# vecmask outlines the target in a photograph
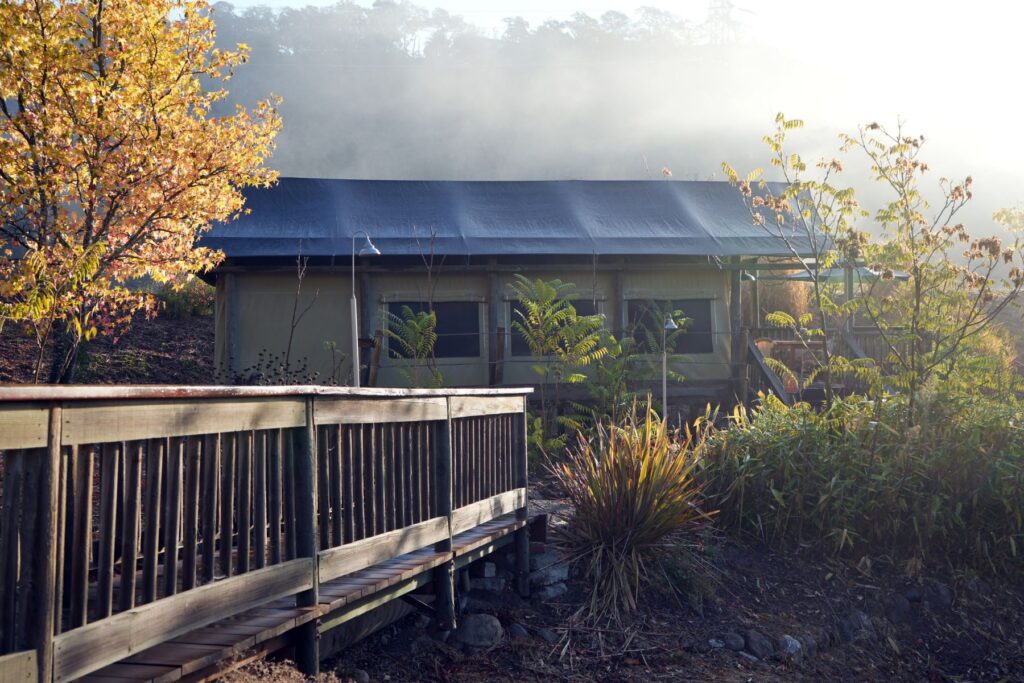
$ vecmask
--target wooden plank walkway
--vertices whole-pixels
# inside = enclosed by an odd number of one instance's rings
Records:
[[[335,627],[375,607],[431,581],[431,570],[453,559],[460,566],[459,560],[474,561],[482,549],[488,554],[511,541],[513,532],[526,526],[527,522],[511,514],[484,523],[453,538],[451,552],[439,552],[430,547],[416,550],[320,585],[318,606],[295,608],[293,599],[283,598],[183,635],[110,665],[81,679],[93,683],[123,683],[127,680],[166,683],[177,681],[198,681],[216,677],[239,664],[293,644],[294,628],[314,620],[321,620],[325,630]],[[386,593],[378,603],[374,598]]]

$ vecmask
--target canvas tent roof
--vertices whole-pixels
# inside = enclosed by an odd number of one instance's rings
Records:
[[[754,224],[736,188],[725,182],[653,180],[649,181],[406,181],[317,179],[282,177],[274,188],[245,190],[249,213],[230,223],[217,225],[201,239],[201,245],[222,250],[230,258],[295,256],[298,252],[310,256],[350,256],[352,235],[365,230],[385,256],[420,255],[425,249],[432,229],[436,234],[434,254],[468,256],[536,255],[596,255],[791,256],[781,240]]]

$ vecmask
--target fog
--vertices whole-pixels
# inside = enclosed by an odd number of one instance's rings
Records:
[[[251,59],[229,83],[230,101],[248,104],[272,92],[281,96],[284,126],[271,164],[286,175],[394,179],[660,179],[667,168],[675,179],[721,179],[722,160],[742,170],[767,165],[767,150],[760,142],[779,110],[809,123],[793,142],[809,158],[835,154],[838,133],[875,120],[890,125],[904,119],[909,132],[928,136],[925,156],[936,177],[974,175],[976,199],[968,215],[976,232],[990,230],[992,210],[1024,201],[1024,176],[1016,162],[1024,151],[1016,120],[1015,77],[1000,76],[1012,64],[1008,29],[1021,17],[1002,16],[1000,6],[978,3],[953,14],[932,3],[922,13],[893,3],[862,2],[853,16],[831,3],[792,2],[752,3],[749,10],[724,0],[685,3],[685,13],[644,7],[627,12],[567,13],[545,20],[533,4],[529,19],[460,14],[405,2],[341,3],[324,7],[288,7],[278,0],[276,8],[215,6],[220,45],[228,48],[241,41],[252,47]],[[853,163],[846,174],[870,206],[879,200],[862,164]]]

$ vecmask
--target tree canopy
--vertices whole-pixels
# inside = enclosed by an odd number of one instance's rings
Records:
[[[242,186],[271,184],[277,174],[264,166],[280,124],[273,99],[218,116],[212,110],[228,94],[221,86],[247,58],[248,48],[241,44],[231,50],[215,47],[215,28],[207,2],[200,0],[0,0],[0,280],[0,320],[13,320],[33,328],[42,350],[54,331],[61,332],[50,380],[68,380],[73,371],[76,346],[99,330],[112,330],[148,304],[146,295],[127,285],[142,277],[165,281],[212,266],[220,255],[194,246],[197,236],[215,221],[227,220],[243,208]]]

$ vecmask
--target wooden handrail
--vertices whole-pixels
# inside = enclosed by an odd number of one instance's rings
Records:
[[[747,351],[749,365],[753,367],[760,378],[786,405],[792,405],[792,397],[785,389],[784,385],[781,379],[766,363],[763,354],[752,338],[748,338]]]

